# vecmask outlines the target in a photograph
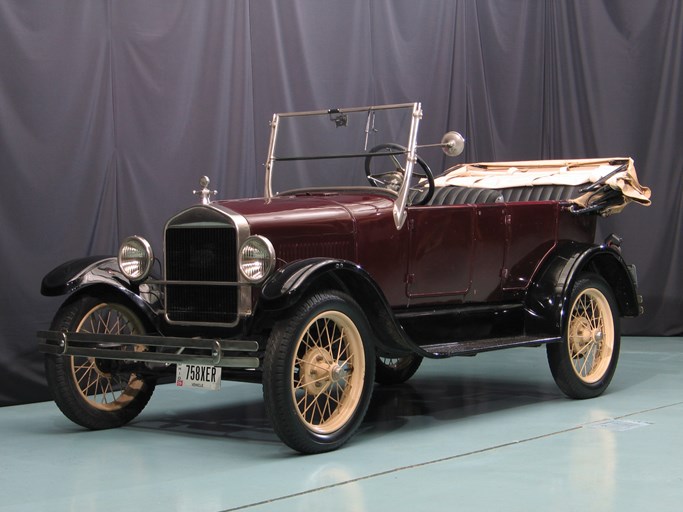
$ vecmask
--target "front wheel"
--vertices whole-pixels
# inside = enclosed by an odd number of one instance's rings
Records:
[[[59,356],[47,354],[45,360],[46,376],[50,390],[58,407],[73,422],[86,428],[95,430],[119,427],[129,422],[139,414],[148,402],[155,388],[155,378],[118,369],[118,361],[79,356]],[[56,314],[52,324],[51,330],[88,333],[111,334],[145,334],[145,329],[142,320],[128,306],[115,298],[104,299],[89,295],[84,295],[63,305]]]
[[[365,414],[371,397],[374,377],[374,350],[367,321],[362,311],[355,301],[346,295],[335,291],[312,294],[295,309],[293,314],[275,325],[268,341],[263,370],[263,388],[266,411],[276,433],[285,444],[302,453],[319,453],[334,450],[343,444],[355,433]]]
[[[573,288],[562,342],[547,345],[547,353],[550,369],[559,388],[569,397],[581,399],[595,397],[603,393],[610,383],[616,369],[620,347],[619,317],[614,296],[609,286],[600,276],[593,274],[585,274],[580,276]]]

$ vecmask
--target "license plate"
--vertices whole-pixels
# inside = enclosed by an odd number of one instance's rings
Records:
[[[176,387],[187,388],[216,390],[220,389],[222,367],[186,364],[178,364],[176,375]]]

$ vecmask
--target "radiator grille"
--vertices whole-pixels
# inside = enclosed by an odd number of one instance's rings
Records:
[[[177,322],[197,323],[221,323],[230,324],[236,322],[238,306],[238,286],[215,283],[237,282],[236,235],[234,227],[230,225],[218,226],[210,225],[187,225],[169,227],[166,232],[166,277],[168,281],[166,295],[166,309],[169,320]],[[185,284],[173,284],[172,281],[193,281],[201,283]]]

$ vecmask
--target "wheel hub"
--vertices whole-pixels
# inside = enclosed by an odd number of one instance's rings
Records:
[[[350,365],[346,364],[340,366],[338,363],[334,363],[331,367],[330,373],[331,381],[336,384],[345,381],[346,378],[350,371]]]
[[[112,361],[108,360],[89,358],[88,360],[94,363],[94,367],[93,368],[97,373],[100,377],[108,378],[112,378],[112,365],[113,367]]]
[[[317,347],[308,351],[302,359],[300,373],[301,371],[301,385],[308,394],[317,395],[324,391],[331,385],[337,385],[341,386],[345,381],[352,369],[350,363],[340,364],[334,358],[330,352],[320,347]]]
[[[303,387],[307,393],[315,395],[321,393],[329,384],[332,380],[332,376],[333,358],[329,352],[320,347],[315,348],[307,351],[301,362],[301,382]]]
[[[590,343],[599,336],[602,337],[602,334],[598,331],[596,334],[591,327],[587,318],[580,318],[575,321],[572,327],[571,337],[574,353],[580,353],[584,347]]]

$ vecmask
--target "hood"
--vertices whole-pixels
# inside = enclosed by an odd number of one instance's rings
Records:
[[[269,199],[262,198],[226,201],[218,201],[219,205],[240,215],[247,221],[251,235],[261,235],[267,237],[273,245],[279,261],[283,263],[311,257],[325,257],[357,261],[358,256],[357,251],[358,226],[373,222],[384,215],[379,214],[383,210],[390,218],[393,201],[385,196],[370,194],[359,194],[321,193],[320,194],[280,196]]]
[[[277,238],[288,237],[335,235],[352,235],[355,231],[355,222],[358,217],[377,214],[380,210],[391,209],[392,201],[386,197],[369,194],[357,194],[323,193],[312,195],[300,195],[280,196],[269,199],[264,198],[218,201],[219,205],[243,216],[249,225],[251,233]]]

